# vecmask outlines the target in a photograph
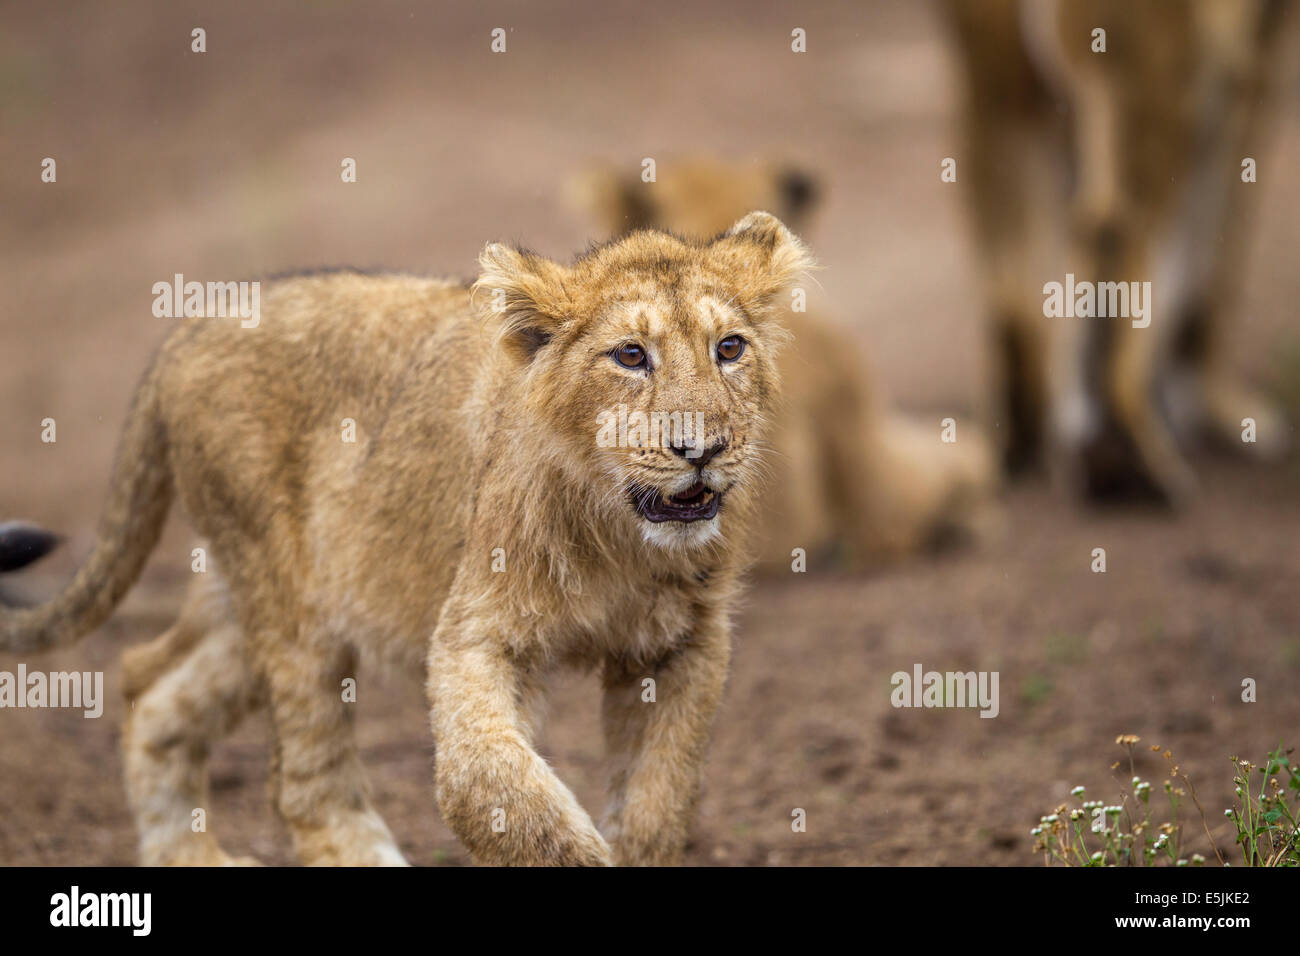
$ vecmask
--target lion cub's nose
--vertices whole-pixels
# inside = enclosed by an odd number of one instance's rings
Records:
[[[670,446],[675,454],[691,462],[699,469],[703,469],[708,462],[727,447],[728,443],[727,439],[723,438],[702,449],[692,444],[674,445]]]

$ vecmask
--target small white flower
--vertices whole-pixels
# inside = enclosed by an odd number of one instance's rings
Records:
[[[1085,791],[1085,786],[1077,786],[1070,791],[1073,796],[1078,796],[1082,795]]]

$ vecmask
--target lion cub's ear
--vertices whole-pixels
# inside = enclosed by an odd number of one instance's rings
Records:
[[[710,252],[728,274],[742,303],[751,311],[760,311],[771,305],[777,296],[791,286],[802,273],[813,268],[815,263],[805,245],[776,216],[759,211],[747,215],[711,243]]]
[[[529,359],[550,340],[566,319],[571,308],[562,283],[567,271],[563,266],[541,256],[497,243],[489,243],[479,257],[481,273],[474,285],[475,298],[483,300],[480,308],[501,318],[501,340],[524,360]]]

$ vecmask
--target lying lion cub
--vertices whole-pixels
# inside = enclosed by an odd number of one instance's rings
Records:
[[[146,863],[231,863],[210,834],[190,832],[191,812],[206,803],[205,750],[253,706],[268,701],[273,720],[277,805],[304,863],[395,864],[405,860],[371,804],[352,738],[349,686],[361,651],[427,670],[439,805],[446,821],[480,862],[517,864],[672,863],[682,856],[710,726],[729,664],[729,616],[738,592],[764,437],[777,393],[775,302],[810,262],[803,244],[769,213],[750,213],[717,239],[696,242],[645,230],[593,250],[569,267],[500,245],[486,247],[476,288],[403,276],[328,275],[284,280],[266,292],[257,329],[218,319],[189,319],[170,336],[140,387],[125,429],[100,537],[89,561],[58,599],[33,609],[0,611],[0,649],[25,652],[67,644],[101,624],[137,577],[178,495],[222,570],[200,575],[177,627],[132,655],[125,679],[133,704],[125,739],[128,785]],[[532,746],[534,715],[548,673],[563,665],[601,667],[612,800],[602,833]],[[634,411],[690,413],[703,426],[686,441],[597,442],[601,414],[623,404]]]

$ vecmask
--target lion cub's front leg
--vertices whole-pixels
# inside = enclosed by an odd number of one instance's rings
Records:
[[[428,688],[432,706],[431,719],[435,739],[437,799],[443,818],[479,862],[502,865],[610,865],[610,849],[578,801],[533,748],[520,697],[528,680],[499,639],[482,636],[473,623],[455,619],[455,613],[446,613],[433,638],[429,659]]]
[[[664,865],[680,863],[693,814],[712,721],[723,692],[730,654],[729,627],[720,615],[702,621],[689,641],[652,665],[644,666],[610,658],[605,665],[602,713],[608,756],[612,762],[611,801],[604,828],[614,845],[617,864]],[[652,694],[646,678],[654,679]]]

